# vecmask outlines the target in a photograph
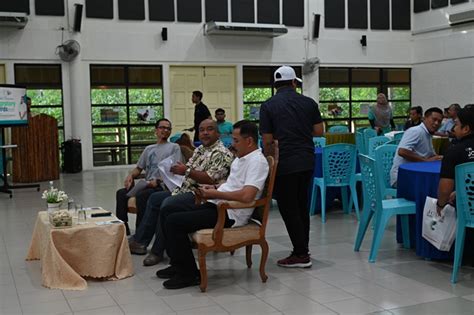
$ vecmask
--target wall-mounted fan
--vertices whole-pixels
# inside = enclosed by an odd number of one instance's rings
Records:
[[[80,51],[80,47],[79,43],[75,40],[68,40],[56,47],[56,53],[60,58],[61,60],[66,61],[71,61],[78,55]]]

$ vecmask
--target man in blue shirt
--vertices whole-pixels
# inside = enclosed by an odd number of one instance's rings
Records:
[[[455,104],[450,105],[448,109],[448,115],[449,117],[444,125],[442,125],[439,129],[435,134],[435,135],[447,137],[451,138],[450,140],[456,137],[453,131],[453,130],[455,123],[456,118],[457,120],[457,114],[461,109],[460,105],[455,103]]]
[[[231,122],[225,121],[225,110],[221,108],[219,108],[215,110],[215,116],[220,136],[220,139],[224,144],[227,148],[232,142],[232,138],[233,126]]]

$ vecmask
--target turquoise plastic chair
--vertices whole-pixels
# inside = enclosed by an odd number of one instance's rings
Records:
[[[455,171],[456,202],[457,220],[457,225],[455,247],[455,252],[451,282],[456,284],[457,280],[458,272],[462,259],[466,230],[466,228],[474,228],[474,162],[469,163],[466,163],[456,166]]]
[[[368,129],[364,129],[363,133],[364,137],[363,136],[364,150],[364,154],[368,154],[368,143],[370,138],[378,136],[377,135],[377,133],[374,129],[370,128],[366,128]]]
[[[321,194],[321,212],[322,222],[326,223],[326,187],[341,187],[343,207],[346,213],[350,212],[347,202],[348,200],[347,187],[349,187],[351,193],[351,197],[355,207],[357,219],[359,220],[359,209],[355,182],[356,152],[354,144],[345,144],[341,143],[326,146],[323,150],[322,158],[323,160],[323,177],[315,177],[313,183],[311,198],[310,214],[314,216],[317,196],[317,187],[319,187]]]
[[[368,139],[368,151],[367,151],[369,156],[374,157],[374,153],[376,148],[384,144],[390,140],[388,137],[382,136],[375,136],[377,137],[372,137]]]
[[[346,126],[340,125],[336,125],[338,126],[333,126],[329,128],[328,132],[331,133],[347,133],[349,132],[349,128]]]
[[[365,152],[364,137],[363,131],[361,131],[357,130],[355,134],[356,148],[358,152],[358,154],[367,154],[367,152]]]
[[[177,133],[176,133],[169,138],[169,141],[173,143],[176,143],[177,139],[178,141],[179,139],[182,135],[184,133],[179,132]]]
[[[374,157],[377,162],[376,163],[378,176],[380,183],[382,194],[385,200],[388,197],[396,198],[397,194],[397,189],[390,186],[390,172],[393,164],[393,160],[397,150],[397,145],[384,144],[376,148],[374,152]]]
[[[383,200],[381,186],[378,178],[378,174],[375,160],[369,156],[360,154],[359,158],[363,179],[363,195],[364,197],[362,218],[359,224],[358,230],[354,247],[355,252],[359,250],[371,219],[375,216],[375,227],[373,239],[369,256],[369,262],[374,263],[383,237],[384,232],[391,217],[395,215],[401,215],[402,230],[403,238],[403,247],[410,248],[409,230],[408,219],[408,215],[416,213],[416,203],[402,198]]]
[[[385,143],[387,146],[387,144],[394,145],[398,146],[398,145],[400,142],[400,140],[391,140]]]
[[[404,132],[401,132],[394,134],[393,140],[399,140],[399,142],[402,138],[404,134]]]
[[[316,147],[320,147],[322,148],[326,146],[326,138],[324,137],[313,137],[313,142],[315,146]]]

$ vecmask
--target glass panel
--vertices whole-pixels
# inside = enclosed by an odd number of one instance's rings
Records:
[[[93,162],[94,166],[118,165],[124,165],[129,164],[127,160],[127,147],[93,147]]]
[[[125,105],[120,107],[91,107],[92,115],[92,124],[95,125],[122,124],[127,124],[127,113]]]
[[[138,84],[143,83],[153,83],[157,85],[161,85],[162,79],[161,66],[129,66],[129,81],[131,84],[138,83]]]
[[[388,95],[388,99],[391,100],[410,100],[410,87],[408,86],[399,86],[395,87],[391,86],[393,87],[387,87]]]
[[[31,98],[32,106],[36,106],[57,105],[61,106],[63,104],[62,99],[62,89],[27,89],[27,95]]]
[[[162,93],[162,88],[157,88],[150,87],[146,88],[129,88],[129,100],[130,104],[163,104]]]
[[[259,120],[259,113],[261,104],[259,103],[255,104],[244,104],[244,109],[243,107],[244,113],[244,119],[251,120]]]
[[[247,67],[243,67],[243,81],[244,85],[251,84],[267,83],[270,85],[272,81],[273,75],[272,67],[249,67],[245,66]]]
[[[393,120],[395,121],[394,122],[396,126],[396,130],[398,130],[403,131],[404,129],[405,124],[407,119],[405,118],[397,118]]]
[[[132,164],[136,164],[138,161],[142,153],[145,148],[145,146],[140,146],[138,147],[132,147],[131,150],[131,159],[130,163]]]
[[[95,88],[91,89],[91,104],[95,105],[106,104],[126,104],[126,89],[123,87],[112,87],[105,87],[99,88]]]
[[[141,106],[130,106],[130,123],[133,124],[148,124],[146,123],[154,124],[156,120],[163,118],[163,106],[148,106],[145,105]]]
[[[59,126],[63,126],[63,112],[62,107],[53,107],[49,108],[32,108],[32,113],[36,114],[40,114],[40,113],[48,115],[53,117],[56,118],[58,125]]]
[[[117,84],[125,84],[125,68],[122,66],[97,65],[92,65],[90,69],[91,81],[91,85],[96,85]]]
[[[372,107],[373,103],[365,102],[356,102],[352,103],[352,117],[357,118],[367,118],[370,107],[371,105]]]
[[[384,69],[383,72],[383,82],[400,83],[406,83],[410,82],[410,69]]]
[[[320,83],[348,83],[349,81],[349,69],[327,68],[320,68],[319,73],[319,79]]]
[[[393,116],[395,117],[399,116],[398,117],[402,116],[403,117],[407,117],[411,104],[410,102],[390,102],[391,105],[393,110]]]
[[[16,84],[25,85],[52,85],[61,86],[61,65],[25,65],[15,64],[15,80]]]
[[[353,120],[354,129],[357,130],[363,128],[371,127],[370,126],[370,124],[368,120],[366,119],[364,120],[360,119],[356,119],[358,120]]]
[[[157,139],[155,133],[155,129],[153,124],[153,126],[149,126],[131,127],[131,144],[149,144],[156,143]]]
[[[349,87],[321,87],[319,93],[320,101],[348,101],[349,99]]]
[[[272,88],[264,87],[257,87],[253,88],[244,88],[244,93],[243,98],[244,102],[263,102],[265,101],[272,96]]]
[[[321,103],[319,107],[321,114],[322,118],[326,119],[339,118],[348,118],[349,116],[349,103],[347,102],[335,102],[333,103]]]
[[[349,121],[339,120],[327,120],[325,121],[326,127],[326,132],[330,127],[335,126],[348,126],[349,128]]]
[[[109,128],[101,127],[93,127],[93,144],[109,145],[126,144],[126,127],[107,127]]]
[[[353,87],[352,90],[352,100],[359,101],[359,100],[370,101],[376,101],[377,97],[378,88],[376,87]]]
[[[379,82],[380,80],[380,70],[378,69],[352,69],[352,82],[356,82],[354,83],[360,82],[364,83],[365,82]]]

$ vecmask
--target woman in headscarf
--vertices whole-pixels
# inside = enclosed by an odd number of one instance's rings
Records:
[[[377,103],[373,106],[371,108],[368,114],[368,118],[372,128],[375,129],[378,135],[382,135],[395,129],[395,124],[393,120],[392,108],[388,103],[386,96],[382,93],[377,94]]]

